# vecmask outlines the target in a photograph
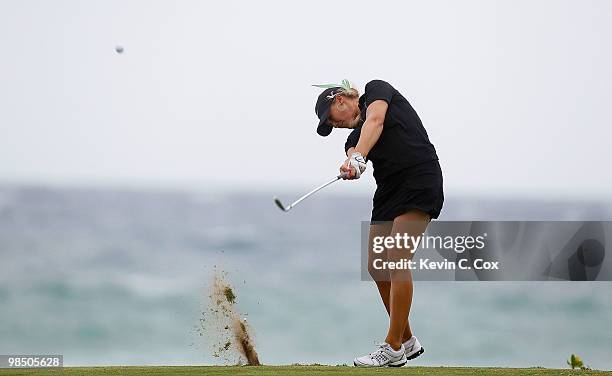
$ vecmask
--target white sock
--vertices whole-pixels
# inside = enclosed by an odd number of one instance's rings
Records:
[[[389,348],[392,352],[397,354],[402,353],[405,351],[404,349],[400,347],[400,349],[396,350],[394,350],[391,346],[387,344]]]
[[[416,338],[417,337],[413,336],[411,338],[403,343],[405,347],[409,346],[413,344]]]

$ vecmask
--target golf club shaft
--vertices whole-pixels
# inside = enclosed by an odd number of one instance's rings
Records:
[[[340,175],[329,181],[315,188],[298,199],[287,207],[286,210],[289,210],[300,202],[322,189],[331,184],[339,180],[344,176]]]

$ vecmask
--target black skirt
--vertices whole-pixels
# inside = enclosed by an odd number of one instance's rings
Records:
[[[377,188],[373,200],[373,206],[371,222],[386,221],[392,221],[398,216],[403,214],[412,209],[418,209],[429,214],[432,219],[438,218],[442,208],[444,200],[442,171],[438,160],[433,160],[404,169],[397,172],[377,183]]]

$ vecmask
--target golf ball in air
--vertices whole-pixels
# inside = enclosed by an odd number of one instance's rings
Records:
[[[123,47],[118,45],[118,46],[115,47],[115,51],[120,54],[123,53],[124,49]]]

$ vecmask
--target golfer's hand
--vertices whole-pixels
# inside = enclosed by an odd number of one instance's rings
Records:
[[[341,173],[346,173],[349,175],[345,179],[351,180],[360,178],[361,174],[365,171],[366,167],[366,163],[365,159],[360,153],[356,152],[351,154],[350,158],[346,160],[344,164],[340,168]]]
[[[340,170],[340,172],[343,177],[344,180],[351,180],[355,179],[355,171],[354,169],[350,167],[350,158],[349,158],[341,165]]]

